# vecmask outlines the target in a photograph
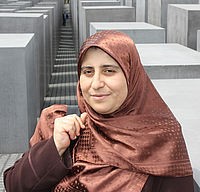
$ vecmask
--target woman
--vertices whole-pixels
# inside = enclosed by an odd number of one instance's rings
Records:
[[[144,70],[134,43],[128,36],[120,32],[114,31],[102,31],[88,38],[81,48],[78,63],[78,75],[79,79],[77,89],[78,104],[80,109],[81,115],[65,115],[67,107],[63,105],[55,105],[43,110],[41,117],[34,134],[30,141],[31,147],[29,151],[11,168],[5,172],[5,185],[8,192],[17,191],[35,191],[39,192],[56,191],[54,192],[69,191],[112,192],[116,191],[121,192],[193,192],[193,182],[192,171],[185,144],[181,131],[181,127],[167,106],[158,94]]]

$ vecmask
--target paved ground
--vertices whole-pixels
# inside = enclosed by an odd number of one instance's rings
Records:
[[[0,192],[4,192],[5,191],[3,183],[3,174],[4,170],[11,166],[12,165],[13,165],[16,160],[20,158],[21,154],[0,154]]]

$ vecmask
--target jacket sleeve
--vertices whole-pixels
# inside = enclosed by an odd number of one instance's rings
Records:
[[[27,152],[23,154],[22,158],[18,160],[15,164],[4,172],[4,184],[7,192],[48,192],[52,190],[61,180],[64,177],[69,173],[70,169],[70,165],[65,165],[61,159],[58,153],[52,137],[50,139],[40,142],[36,144]]]

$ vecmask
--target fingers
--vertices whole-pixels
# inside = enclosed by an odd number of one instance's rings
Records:
[[[83,113],[82,113],[80,118],[81,118],[83,124],[87,123],[86,122],[87,117],[87,113],[85,112]]]
[[[75,114],[65,116],[65,117],[58,118],[56,119],[57,123],[58,121],[60,122],[55,124],[56,126],[57,131],[65,133],[67,133],[72,141],[77,138],[75,137],[80,136],[80,129],[83,128],[84,130],[85,126],[84,124],[86,121],[87,113],[83,113],[82,115],[81,113],[81,117]]]
[[[70,144],[70,140],[75,140],[80,134],[80,129],[85,128],[84,122],[85,124],[86,120],[87,113],[85,113],[81,115],[81,117],[75,114],[69,115],[55,119],[54,128],[54,140],[58,151],[60,155],[67,149]]]
[[[69,115],[65,117],[63,117],[64,129],[65,129],[67,133],[69,133],[71,139],[74,139],[75,136],[79,136],[80,134],[80,130],[81,128],[85,128],[85,126],[80,117],[74,114],[73,115]]]

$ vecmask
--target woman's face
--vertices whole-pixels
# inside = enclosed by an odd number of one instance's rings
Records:
[[[108,114],[112,113],[118,109],[122,104],[126,98],[128,91],[126,79],[122,70],[117,62],[105,52],[98,48],[90,48],[86,53],[83,60],[81,67],[80,84],[82,94],[85,100],[97,113],[104,114]]]

